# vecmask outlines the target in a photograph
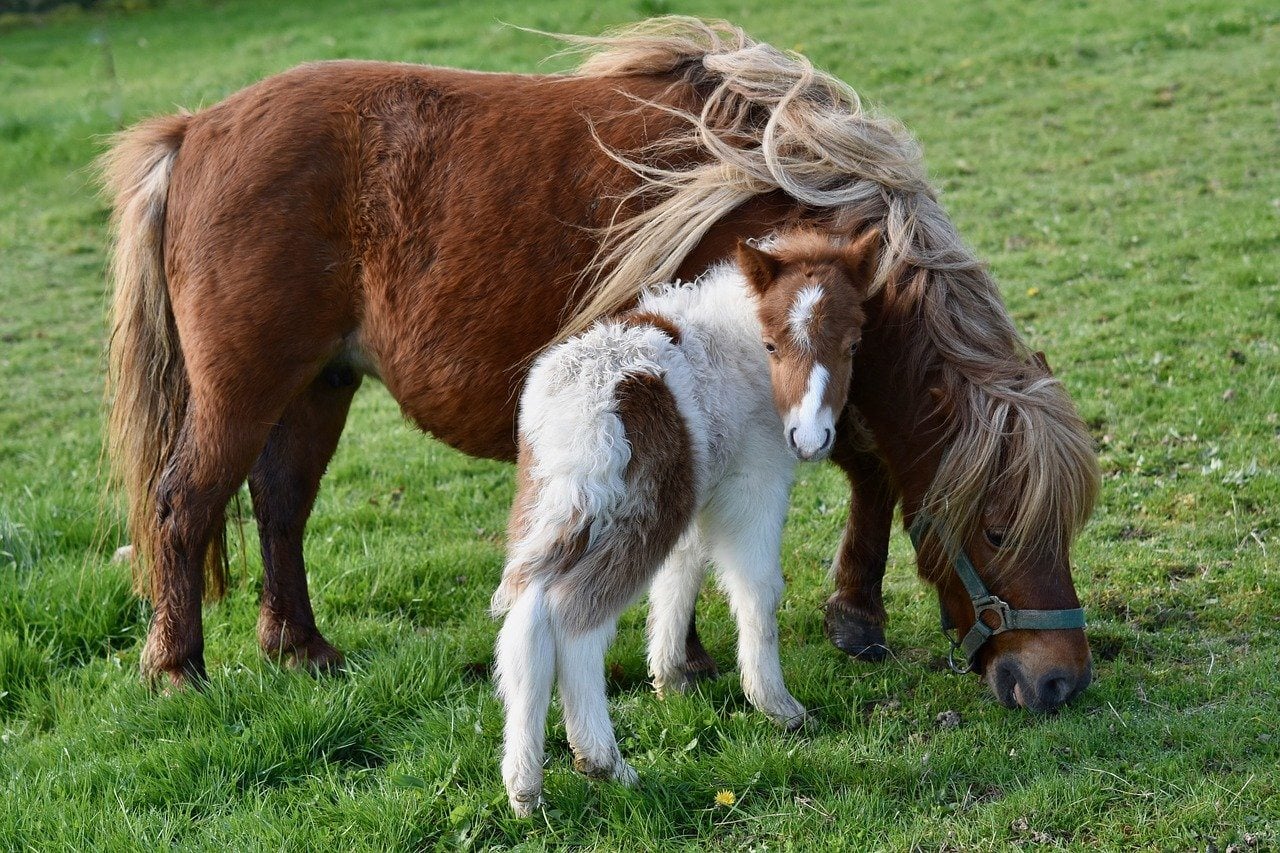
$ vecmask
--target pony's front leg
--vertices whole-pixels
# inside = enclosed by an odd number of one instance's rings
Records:
[[[750,702],[780,725],[793,730],[803,725],[807,718],[806,710],[786,689],[780,664],[776,613],[784,587],[780,563],[781,538],[790,480],[770,481],[760,478],[738,478],[726,488],[718,489],[704,515],[704,529],[721,586],[729,600],[739,631],[738,656],[743,690]]]
[[[655,687],[660,696],[672,691],[683,691],[691,682],[716,675],[715,664],[702,647],[692,626],[697,598],[705,579],[706,557],[697,529],[694,525],[684,535],[655,577],[649,593],[648,630],[648,668]]]
[[[883,462],[876,453],[859,445],[856,430],[843,424],[837,435],[831,459],[846,472],[851,488],[850,512],[832,569],[836,589],[825,604],[824,630],[830,642],[848,655],[862,660],[877,661],[884,659],[888,652],[884,631],[886,619],[882,590],[894,509],[897,497]]]
[[[556,650],[545,594],[541,581],[534,581],[520,593],[508,613],[497,641],[495,674],[497,691],[505,706],[504,743],[502,773],[510,804],[517,816],[527,817],[542,804],[543,763],[546,721],[554,673]]]
[[[638,783],[638,773],[622,758],[608,712],[605,678],[605,655],[615,633],[617,617],[611,613],[600,624],[582,631],[558,630],[556,638],[557,671],[559,691],[568,739],[573,752],[575,769],[592,779],[618,782],[630,788]]]

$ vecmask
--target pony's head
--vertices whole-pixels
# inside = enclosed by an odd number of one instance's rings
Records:
[[[784,435],[793,453],[801,460],[820,460],[830,453],[835,437],[835,423],[846,404],[851,379],[853,358],[860,344],[866,315],[862,305],[879,264],[880,232],[872,230],[851,244],[842,244],[814,231],[782,236],[766,250],[740,241],[736,260],[757,299],[763,346],[768,354],[776,406],[784,422]]]
[[[1007,706],[1043,711],[1059,708],[1085,688],[1092,680],[1092,659],[1084,630],[1084,615],[1071,577],[1070,540],[1086,521],[1098,491],[1098,471],[1091,438],[1039,352],[987,388],[962,381],[933,389],[938,411],[950,433],[929,487],[910,516],[912,535],[918,546],[920,573],[937,586],[944,617],[955,629],[955,660],[980,673],[996,697]]]

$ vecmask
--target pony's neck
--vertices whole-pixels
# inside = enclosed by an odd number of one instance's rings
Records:
[[[901,357],[909,337],[925,333],[914,320],[906,323],[874,323],[865,329],[850,395],[850,404],[855,406],[870,428],[903,502],[904,515],[909,519],[919,509],[938,469],[945,448],[946,426],[938,410],[937,403],[929,391],[928,370],[920,371]]]

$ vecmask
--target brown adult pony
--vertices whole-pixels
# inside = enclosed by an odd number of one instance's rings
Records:
[[[574,75],[551,76],[487,74],[400,64],[341,62],[307,65],[265,80],[204,111],[150,120],[124,133],[103,163],[115,211],[110,451],[128,495],[130,531],[155,610],[142,661],[144,675],[175,684],[205,676],[200,600],[223,591],[221,534],[226,504],[247,476],[261,537],[265,574],[258,634],[264,652],[317,668],[342,660],[316,627],[307,591],[302,546],[304,526],[362,375],[379,377],[415,423],[463,452],[505,460],[515,457],[515,405],[529,360],[548,343],[630,303],[644,283],[692,275],[731,252],[737,239],[800,224],[843,238],[878,225],[886,241],[847,415],[834,456],[851,478],[852,509],[837,561],[827,629],[838,647],[871,656],[884,637],[880,589],[893,508],[901,500],[908,525],[924,509],[933,521],[918,563],[961,633],[975,624],[975,610],[945,555],[968,553],[988,587],[1016,608],[1076,608],[1069,570],[1069,542],[1091,511],[1099,476],[1089,437],[1061,385],[1017,336],[992,280],[957,235],[926,181],[917,144],[897,123],[867,116],[853,90],[799,58],[752,41],[730,25],[661,18],[601,39],[579,39],[590,55]],[[1082,629],[1003,632],[986,643],[973,660],[1001,701],[1037,709],[1056,708],[1089,683],[1092,661]],[[690,670],[712,667],[690,626]]]

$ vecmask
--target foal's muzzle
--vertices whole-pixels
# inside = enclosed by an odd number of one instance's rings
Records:
[[[810,430],[802,435],[797,427],[790,427],[787,432],[788,444],[793,453],[802,461],[814,461],[824,459],[828,454],[833,444],[834,430],[830,428],[824,428],[815,440],[816,431]]]

